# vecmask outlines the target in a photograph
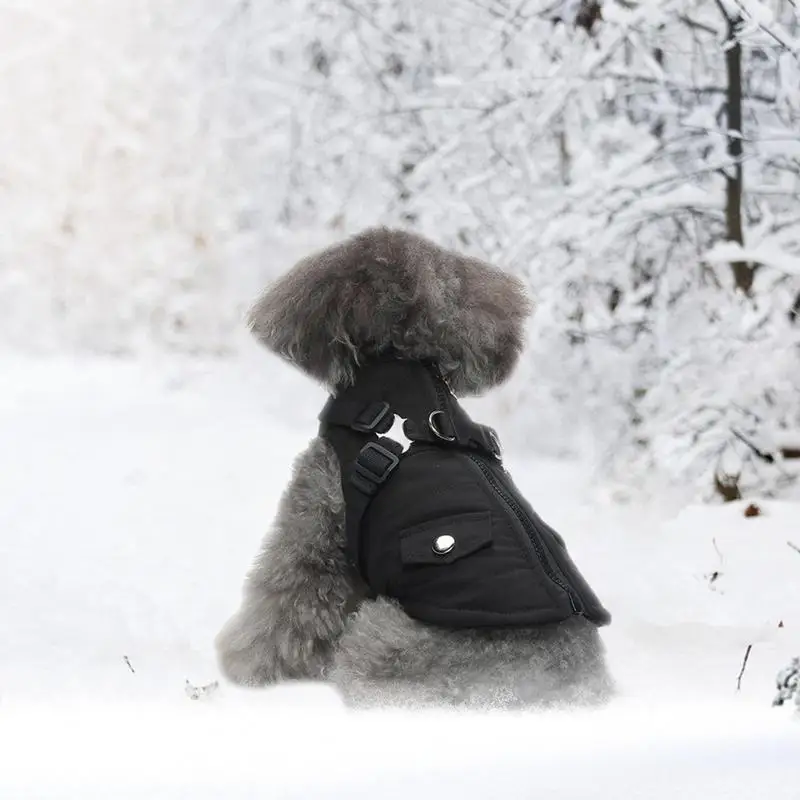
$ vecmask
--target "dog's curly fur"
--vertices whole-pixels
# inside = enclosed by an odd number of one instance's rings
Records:
[[[258,339],[270,349],[333,389],[352,381],[357,365],[367,357],[392,351],[407,359],[435,359],[456,396],[477,394],[507,379],[522,350],[524,321],[532,309],[519,280],[479,260],[455,254],[408,232],[373,228],[304,260],[270,288],[250,312],[250,327]]]
[[[446,705],[515,707],[569,702],[596,703],[608,697],[612,689],[597,628],[582,618],[534,629],[481,631],[439,629],[410,619],[396,603],[386,599],[368,600],[352,580],[344,558],[344,508],[337,457],[325,441],[317,437],[295,463],[293,478],[284,494],[273,529],[246,580],[242,606],[216,638],[221,669],[230,680],[245,685],[261,685],[285,679],[321,678],[333,681],[352,704]],[[250,313],[250,329],[263,344],[333,390],[349,385],[363,359],[389,353],[408,358],[437,360],[455,395],[478,394],[508,378],[522,350],[524,322],[532,309],[520,281],[486,263],[451,252],[411,233],[381,228],[369,230],[301,261],[263,295]]]

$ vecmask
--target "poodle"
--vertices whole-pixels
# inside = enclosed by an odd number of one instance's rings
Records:
[[[349,566],[345,553],[345,508],[339,462],[329,442],[319,435],[295,461],[291,482],[281,498],[276,518],[245,581],[241,606],[219,633],[215,643],[222,672],[232,682],[246,686],[261,686],[287,680],[323,680],[334,684],[351,706],[516,708],[600,704],[614,693],[598,627],[579,613],[559,622],[529,627],[447,628],[411,618],[395,599],[373,595]],[[452,252],[410,232],[376,227],[305,258],[270,287],[249,313],[250,330],[262,344],[336,394],[354,383],[362,363],[384,356],[435,362],[454,396],[476,396],[508,379],[523,348],[523,328],[532,306],[519,279],[478,259]]]

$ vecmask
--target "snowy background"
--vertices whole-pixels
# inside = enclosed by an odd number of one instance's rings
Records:
[[[0,798],[405,797],[610,797],[800,798],[800,724],[791,707],[771,708],[777,672],[800,652],[800,488],[800,158],[800,16],[792,0],[606,0],[601,4],[536,0],[114,0],[0,0]],[[500,430],[514,477],[541,514],[564,533],[577,561],[615,617],[604,635],[621,697],[603,712],[484,716],[348,714],[331,689],[302,685],[247,692],[224,685],[193,701],[191,690],[219,680],[210,643],[237,603],[242,577],[272,516],[294,456],[313,434],[323,391],[248,342],[241,314],[263,284],[310,250],[379,221],[412,228],[522,274],[537,302],[527,353],[510,385],[471,405]]]

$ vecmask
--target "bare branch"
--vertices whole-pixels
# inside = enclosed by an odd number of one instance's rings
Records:
[[[749,644],[747,647],[740,672],[738,676],[737,683],[737,691],[741,691],[741,684],[742,680],[752,648],[752,644]]]

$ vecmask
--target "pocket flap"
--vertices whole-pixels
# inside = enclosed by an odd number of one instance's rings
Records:
[[[403,564],[448,564],[492,544],[492,522],[490,510],[460,514],[435,520],[412,527],[401,533],[400,544],[401,560]]]

